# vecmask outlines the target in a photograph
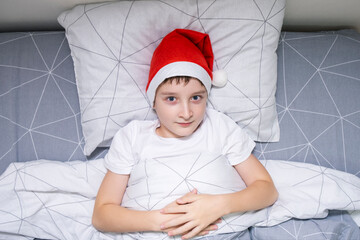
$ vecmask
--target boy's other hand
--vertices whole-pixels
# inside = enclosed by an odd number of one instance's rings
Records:
[[[209,231],[216,230],[218,228],[216,224],[221,222],[220,218],[222,214],[218,204],[219,200],[216,195],[199,194],[195,188],[194,190],[185,195],[177,200],[175,204],[170,204],[161,210],[161,213],[168,214],[179,214],[178,216],[163,223],[162,226],[163,229],[168,229],[169,236],[182,235],[182,239],[187,239],[196,236],[205,235],[209,233]]]

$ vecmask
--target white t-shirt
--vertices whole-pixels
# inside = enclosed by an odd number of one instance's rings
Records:
[[[218,194],[238,191],[246,187],[241,178],[233,166],[242,162],[250,156],[255,144],[241,128],[231,119],[222,113],[212,109],[207,109],[204,119],[199,128],[191,136],[180,138],[164,138],[157,135],[155,131],[159,124],[158,120],[150,121],[133,121],[118,131],[114,137],[108,153],[105,157],[105,167],[114,173],[123,174],[130,174],[128,185],[121,205],[130,209],[143,210],[151,210],[160,209],[195,188],[201,193]],[[239,229],[233,226],[227,226],[227,221],[223,221],[219,230],[212,233],[223,233],[243,230],[243,223]],[[237,215],[231,215],[228,220],[234,221]]]
[[[203,152],[207,152],[225,155],[230,165],[235,165],[247,159],[254,148],[255,144],[249,137],[234,121],[224,114],[212,109],[207,109],[204,119],[201,125],[193,134],[188,137],[178,138],[164,138],[157,135],[155,131],[159,124],[158,120],[148,121],[139,121],[135,120],[131,122],[126,126],[118,131],[114,137],[108,153],[105,157],[106,167],[113,172],[120,174],[131,174],[133,168],[141,159],[158,158],[162,158],[172,156],[180,156],[184,154]]]

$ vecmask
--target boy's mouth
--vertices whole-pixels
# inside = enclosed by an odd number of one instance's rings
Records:
[[[186,123],[179,122],[178,124],[183,127],[187,127],[193,123],[191,122],[184,122]]]

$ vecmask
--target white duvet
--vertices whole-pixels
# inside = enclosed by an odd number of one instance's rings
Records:
[[[84,162],[76,161],[66,163],[54,161],[40,160],[23,163],[12,163],[0,177],[0,239],[21,239],[20,234],[25,239],[32,237],[57,239],[136,239],[147,238],[159,239],[159,233],[111,234],[106,234],[96,231],[91,224],[91,218],[94,201],[99,186],[106,171],[103,165],[103,159]],[[355,215],[360,211],[360,178],[348,173],[310,164],[273,160],[268,160],[262,162],[271,175],[279,192],[279,198],[274,205],[259,211],[226,216],[217,233],[243,230],[251,226],[272,226],[293,218],[305,219],[326,217],[329,210],[335,209],[342,210],[347,210]]]

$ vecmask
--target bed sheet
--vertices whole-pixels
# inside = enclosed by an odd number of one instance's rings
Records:
[[[254,227],[240,232],[224,234],[213,236],[205,236],[200,240],[315,240],[330,240],[328,239],[337,240],[345,239],[350,240],[360,240],[360,231],[358,227],[351,218],[346,211],[331,211],[326,219],[316,219],[302,220],[296,219],[288,221],[273,227]]]
[[[278,70],[277,103],[281,134],[280,143],[258,143],[254,153],[261,160],[274,159],[310,163],[344,171],[360,176],[360,167],[359,163],[360,149],[358,145],[360,138],[360,110],[358,104],[350,104],[360,101],[358,93],[360,88],[360,34],[351,30],[310,33],[290,32],[283,32],[279,43],[278,54]],[[0,33],[0,134],[5,137],[0,138],[0,174],[13,162],[23,162],[39,159],[48,159],[67,162],[79,160],[84,161],[102,158],[108,150],[99,148],[91,157],[86,158],[83,153],[83,137],[81,128],[79,106],[73,65],[68,44],[63,31],[58,32],[38,32]],[[308,222],[314,222],[313,226],[320,224],[316,218],[310,221],[290,220],[270,229],[256,228],[256,233],[271,231],[301,238],[303,230],[308,228]],[[333,220],[343,221],[353,227],[354,221],[344,212],[340,215],[333,216]],[[317,230],[309,227],[314,235]],[[324,232],[327,228],[321,228]]]
[[[292,239],[303,240],[318,240],[339,239],[360,240],[360,230],[347,213],[343,211],[331,211],[326,219],[310,219],[306,220],[294,219],[276,226],[264,228],[265,227],[255,227],[250,230],[251,239],[268,240],[288,240]]]
[[[278,77],[276,97],[281,135],[279,143],[258,143],[254,153],[260,160],[276,159],[317,164],[355,174],[360,177],[360,166],[359,162],[360,150],[358,146],[360,139],[360,104],[351,104],[360,100],[360,34],[353,30],[341,30],[343,31],[306,33],[296,32],[282,32],[278,49]],[[73,62],[64,32],[36,32],[0,33],[0,134],[8,137],[0,139],[0,173],[2,173],[11,162],[41,159],[49,159],[61,161],[84,160],[103,157],[107,150],[99,148],[89,159],[83,155],[84,140],[81,126],[79,104]]]

